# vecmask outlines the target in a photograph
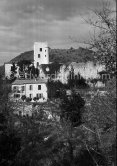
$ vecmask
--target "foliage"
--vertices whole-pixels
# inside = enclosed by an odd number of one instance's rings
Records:
[[[93,15],[95,15],[95,21],[93,18],[86,21],[95,28],[95,31],[94,36],[92,36],[90,41],[87,43],[91,45],[91,49],[95,50],[95,55],[99,61],[100,61],[106,65],[106,70],[108,71],[115,72],[116,68],[116,11],[113,10],[110,3],[107,1],[105,2],[103,2],[102,7],[100,10],[97,10],[93,11]],[[96,29],[98,34],[97,36],[96,34]],[[114,4],[114,1],[113,2]]]
[[[33,100],[35,101],[39,100],[39,97],[34,97]]]
[[[16,66],[14,62],[11,67],[11,73],[10,77],[13,82],[16,78],[15,74],[18,73],[16,71],[17,67]]]
[[[112,165],[115,162],[113,158],[114,158],[115,154],[112,153],[112,147],[115,146],[116,134],[116,94],[115,96],[116,91],[115,88],[116,88],[114,79],[113,81],[112,79],[108,84],[106,88],[107,94],[103,95],[105,96],[100,96],[98,92],[91,102],[91,107],[88,107],[87,110],[84,115],[85,123],[86,127],[90,130],[86,132],[87,140],[89,147],[94,149],[94,151],[100,150],[101,152],[105,157],[108,163],[108,165]]]
[[[17,64],[19,67],[21,72],[22,71],[24,70],[24,66],[28,66],[28,68],[31,63],[31,61],[29,60],[20,60],[20,62],[19,60]]]
[[[24,95],[20,98],[24,101],[26,98],[26,96]]]
[[[80,95],[76,95],[73,90],[71,96],[61,96],[62,100],[57,98],[56,101],[51,101],[44,104],[35,105],[32,109],[33,115],[32,117],[24,117],[15,115],[12,113],[18,109],[14,107],[13,103],[9,103],[8,99],[7,94],[1,97],[0,104],[0,112],[1,110],[0,119],[0,155],[2,156],[0,159],[0,165],[29,166],[36,166],[40,165],[45,166],[66,166],[77,166],[77,165],[81,166],[85,165],[90,166],[101,165],[105,166],[114,163],[115,157],[115,133],[116,125],[115,120],[116,110],[115,106],[116,98],[116,87],[115,80],[111,80],[107,85],[105,89],[108,93],[104,96],[100,96],[98,92],[91,102],[91,106],[85,106],[85,102]],[[63,84],[59,83],[49,82],[51,90],[53,83],[56,89],[64,89]],[[1,79],[0,84],[4,83]]]
[[[3,166],[8,166],[15,165],[15,158],[20,150],[21,146],[21,140],[16,129],[15,130],[13,116],[11,107],[8,104],[7,98],[2,97],[0,100],[0,165]]]
[[[81,124],[82,122],[82,118],[83,110],[85,103],[85,102],[79,94],[75,94],[73,91],[73,94],[70,96],[69,97],[65,95],[61,104],[61,108],[62,110],[61,115],[61,119],[63,119],[67,120],[71,122],[73,126],[77,126]]]
[[[77,77],[75,77],[74,72],[72,69],[69,75],[68,81],[67,85],[69,89],[70,87],[70,89],[75,87],[76,88],[83,88],[81,89],[89,88],[88,84],[87,84],[85,79],[78,73]]]
[[[56,98],[60,98],[62,94],[62,90],[66,87],[59,81],[54,81],[56,82],[49,80],[47,84],[48,90],[48,95],[49,99]]]
[[[30,102],[32,99],[28,97],[26,98],[26,102]]]

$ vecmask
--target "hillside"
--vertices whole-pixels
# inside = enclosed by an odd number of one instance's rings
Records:
[[[87,49],[81,48],[81,47],[78,49],[72,49],[74,48],[68,49],[50,49],[49,54],[49,58],[50,62],[68,63],[69,62],[81,62],[92,61],[94,60],[93,56],[93,52]],[[17,62],[23,60],[29,60],[33,61],[33,53],[35,52],[31,51],[27,51],[27,52],[22,53],[10,61],[11,62]]]
[[[50,62],[51,62],[66,63],[64,64],[71,62],[81,62],[94,61],[94,59],[93,52],[87,49],[80,47],[77,49],[72,48],[68,49],[50,49],[49,52],[49,58]],[[33,56],[34,52],[33,50],[31,51],[27,51],[23,53],[22,53],[14,58],[10,61],[11,63],[15,62],[16,63],[19,61],[24,60],[28,60],[33,61]],[[4,75],[4,66],[0,66],[0,75]]]

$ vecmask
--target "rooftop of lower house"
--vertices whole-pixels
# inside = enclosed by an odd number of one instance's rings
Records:
[[[13,85],[17,85],[30,84],[46,84],[47,83],[47,79],[27,79],[21,80],[23,79],[19,80],[21,79],[17,79],[11,84]]]

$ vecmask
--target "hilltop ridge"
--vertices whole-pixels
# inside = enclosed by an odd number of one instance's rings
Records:
[[[73,62],[78,62],[76,63],[82,62],[93,61],[95,60],[94,57],[93,51],[89,50],[90,49],[80,47],[77,49],[71,47],[70,49],[51,49],[50,47],[49,54],[49,60],[50,62],[63,63],[65,64]],[[30,51],[26,51],[20,54],[14,58],[12,59],[8,62],[6,63],[11,63],[15,62],[16,63],[22,60],[26,60],[33,61],[34,57],[34,51],[32,50]],[[4,75],[4,65],[2,66],[0,66],[0,75]]]
[[[50,49],[49,52],[49,58],[50,62],[66,63],[71,62],[83,62],[92,61],[94,60],[93,51],[91,51],[91,50],[80,47],[77,49],[75,49],[71,47],[70,49]],[[32,49],[31,51],[27,51],[23,53],[22,53],[14,58],[10,61],[11,63],[16,62],[23,60],[28,60],[33,61],[34,52]]]

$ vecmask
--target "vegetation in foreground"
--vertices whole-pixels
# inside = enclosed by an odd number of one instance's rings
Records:
[[[40,165],[45,166],[77,166],[77,165],[81,166],[85,165],[94,166],[105,166],[115,164],[115,154],[116,126],[115,121],[116,113],[115,102],[116,98],[115,91],[115,80],[108,82],[107,89],[108,95],[100,97],[98,94],[93,99],[90,106],[85,106],[85,101],[81,96],[74,93],[70,97],[64,96],[59,103],[49,103],[45,106],[46,105],[37,105],[35,114],[31,117],[24,117],[13,114],[13,105],[8,101],[7,97],[7,93],[1,93],[0,108],[0,165],[15,166],[21,165],[24,166],[30,166],[28,165],[36,166]],[[46,112],[49,107],[51,115],[50,118]],[[3,91],[2,87],[0,92]]]

